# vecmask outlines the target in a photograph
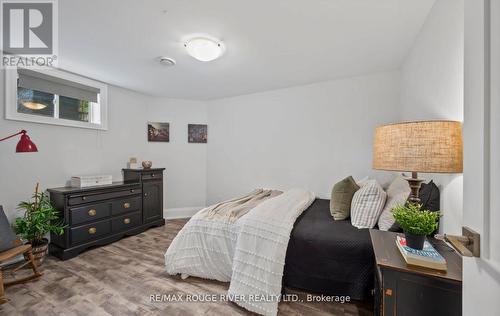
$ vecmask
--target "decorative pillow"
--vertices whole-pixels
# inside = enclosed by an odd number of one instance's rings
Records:
[[[11,228],[7,218],[3,210],[2,206],[0,206],[0,252],[3,251],[10,249],[18,245],[17,242],[19,240],[18,238],[13,232]]]
[[[423,206],[423,208],[432,211],[440,211],[440,193],[439,189],[432,179],[428,184],[423,183],[419,191],[419,197]]]
[[[378,226],[380,230],[386,231],[390,229],[394,224],[395,220],[391,211],[394,207],[398,205],[405,204],[408,197],[410,193],[410,188],[408,182],[401,176],[397,176],[392,182],[389,186],[386,192],[387,194],[387,198],[386,203],[380,216],[378,220]]]
[[[382,188],[377,182],[376,180],[370,180],[354,194],[351,205],[351,224],[358,228],[373,228],[376,224],[382,210],[385,204],[386,198],[386,194]]]
[[[396,195],[402,192],[408,192],[408,196],[409,195],[411,190],[410,189],[408,181],[401,175],[397,175],[394,179],[389,186],[386,191],[388,195],[388,197]]]
[[[351,176],[349,176],[334,185],[331,196],[330,205],[330,210],[331,214],[335,220],[344,220],[348,218],[350,214],[351,207],[351,203],[354,193],[360,188]]]

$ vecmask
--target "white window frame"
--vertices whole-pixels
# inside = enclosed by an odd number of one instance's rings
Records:
[[[56,69],[52,68],[48,69],[29,69],[31,70],[55,77],[66,80],[96,88],[100,90],[98,102],[100,107],[100,124],[64,119],[56,117],[42,116],[17,112],[17,88],[18,73],[17,69],[5,69],[5,119],[10,120],[22,121],[38,123],[74,127],[102,130],[108,130],[108,115],[107,92],[107,84],[71,73]],[[89,113],[89,118],[96,113]],[[59,110],[56,105],[55,111]]]

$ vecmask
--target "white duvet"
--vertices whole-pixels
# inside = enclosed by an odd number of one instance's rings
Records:
[[[170,245],[165,255],[166,270],[170,274],[180,274],[218,280],[224,282],[230,282],[229,298],[236,298],[235,303],[251,311],[264,315],[277,315],[278,299],[281,292],[282,278],[286,252],[291,231],[297,217],[314,201],[315,197],[312,192],[298,189],[293,189],[263,202],[233,223],[222,219],[206,219],[199,215],[202,211],[193,216],[179,232]]]

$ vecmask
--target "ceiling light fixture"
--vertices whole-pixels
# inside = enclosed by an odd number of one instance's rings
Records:
[[[212,61],[218,58],[223,54],[224,50],[223,45],[219,42],[215,40],[209,38],[203,37],[197,37],[191,39],[187,41],[184,45],[189,55],[198,60],[204,62]]]
[[[36,102],[25,101],[20,103],[27,108],[33,110],[41,110],[47,107],[47,105],[45,104],[40,103]]]

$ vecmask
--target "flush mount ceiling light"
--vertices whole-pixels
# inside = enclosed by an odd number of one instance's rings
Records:
[[[204,62],[212,61],[220,57],[223,53],[224,49],[223,45],[219,42],[215,40],[209,38],[203,37],[198,37],[188,40],[184,45],[189,55],[198,60]]]
[[[47,107],[47,105],[45,104],[35,102],[31,102],[27,101],[25,102],[21,102],[22,105],[27,108],[33,110],[41,110]]]

